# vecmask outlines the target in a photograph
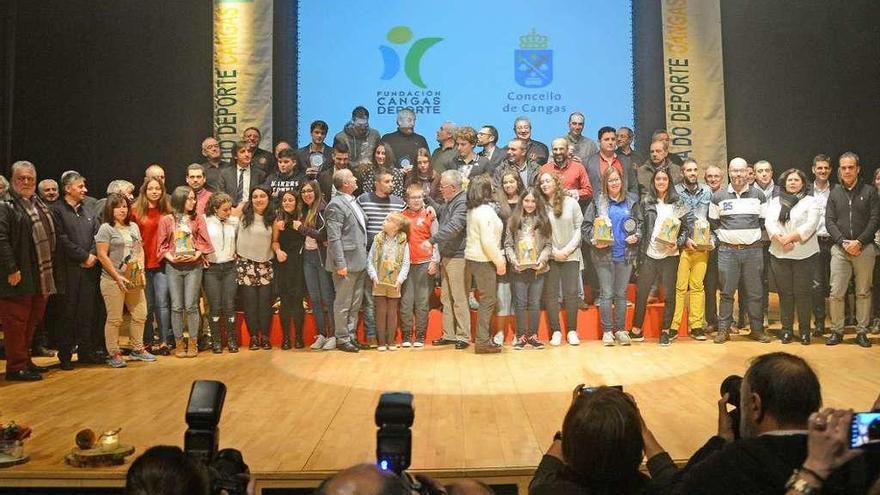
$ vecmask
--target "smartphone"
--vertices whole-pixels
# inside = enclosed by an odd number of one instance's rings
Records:
[[[869,448],[874,449],[880,449],[880,412],[861,412],[854,415],[851,425],[850,434],[850,448],[854,449],[858,448],[863,449]]]

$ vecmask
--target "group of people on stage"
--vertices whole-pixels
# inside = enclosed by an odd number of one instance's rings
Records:
[[[201,350],[223,351],[236,352],[235,308],[243,307],[251,349],[271,349],[269,331],[274,308],[280,312],[284,349],[302,348],[306,295],[319,334],[310,348],[354,352],[372,347],[382,350],[425,346],[430,296],[440,279],[444,334],[432,344],[468,348],[471,336],[470,309],[477,309],[476,353],[500,353],[505,332],[491,317],[516,315],[513,349],[545,346],[537,337],[540,310],[546,310],[551,345],[578,345],[577,314],[591,291],[596,292],[605,346],[643,341],[646,308],[659,289],[665,301],[659,343],[670,345],[686,312],[690,337],[723,343],[748,324],[751,338],[765,343],[768,290],[779,292],[782,343],[798,338],[804,344],[826,332],[825,296],[829,294],[830,346],[843,341],[847,292],[854,279],[856,343],[870,348],[869,330],[880,331],[878,291],[871,297],[880,239],[880,171],[869,184],[860,179],[859,156],[849,151],[835,160],[820,154],[812,162],[812,179],[795,167],[776,175],[769,161],[730,160],[726,187],[719,166],[700,167],[696,160],[669,153],[669,134],[655,131],[646,156],[632,148],[632,129],[601,127],[597,143],[583,135],[584,114],[570,114],[567,134],[546,145],[533,139],[528,118],[516,118],[513,138],[501,148],[497,128],[442,125],[435,133],[439,146],[431,153],[425,138],[414,132],[416,114],[408,108],[397,113],[397,130],[382,136],[369,126],[369,111],[357,106],[348,125],[327,145],[328,125],[319,119],[310,125],[310,142],[297,150],[281,139],[271,152],[260,148],[261,131],[250,127],[232,147],[230,164],[222,162],[220,143],[211,136],[201,143],[205,161],[186,167],[186,184],[167,191],[164,168],[150,164],[139,187],[125,180],[112,180],[103,199],[88,197],[86,177],[73,170],[38,183],[36,166],[23,160],[12,165],[11,185],[0,182],[0,323],[4,332],[8,380],[37,380],[45,370],[31,362],[53,334],[62,370],[73,369],[74,350],[80,363],[103,363],[123,368],[129,360],[154,361],[157,354],[193,357]],[[118,339],[125,309],[131,316],[131,354],[122,355]],[[638,280],[632,325],[626,324],[627,286]],[[355,331],[363,309],[367,342],[359,342]],[[740,324],[734,322],[734,295],[738,293]],[[829,180],[836,165],[838,185]]]

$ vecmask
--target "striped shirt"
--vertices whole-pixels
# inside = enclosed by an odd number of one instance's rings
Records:
[[[400,212],[404,210],[405,204],[403,200],[396,196],[392,195],[382,198],[372,192],[362,194],[357,198],[357,202],[363,211],[366,220],[367,248],[371,246],[374,238],[382,229],[382,225],[389,214],[393,212]]]
[[[725,243],[739,245],[746,245],[754,243],[760,240],[766,200],[763,192],[753,185],[741,193],[735,191],[730,183],[726,189],[720,189],[713,194],[709,208],[709,220],[719,241]]]

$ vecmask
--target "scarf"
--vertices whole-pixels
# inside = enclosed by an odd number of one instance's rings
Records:
[[[17,198],[20,205],[28,215],[31,222],[32,239],[34,243],[38,273],[39,289],[41,294],[49,295],[57,292],[54,279],[52,254],[55,250],[55,228],[52,216],[45,204],[35,196],[30,200],[21,197]]]
[[[781,208],[778,219],[781,224],[784,224],[789,221],[791,209],[804,197],[806,196],[806,188],[802,188],[802,190],[795,194],[791,194],[781,188],[778,196]]]

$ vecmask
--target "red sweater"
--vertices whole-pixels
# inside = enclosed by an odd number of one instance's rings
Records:
[[[158,238],[158,228],[162,215],[158,208],[148,208],[146,215],[142,218],[132,212],[132,217],[138,226],[143,240],[143,245],[145,256],[145,269],[151,269],[160,268],[162,260],[157,256]]]
[[[425,249],[423,245],[424,241],[430,239],[432,232],[432,226],[436,221],[435,217],[424,208],[418,212],[408,209],[403,210],[402,214],[408,218],[410,222],[410,232],[408,237],[410,252],[410,264],[419,264],[429,262],[432,260],[434,248]]]

